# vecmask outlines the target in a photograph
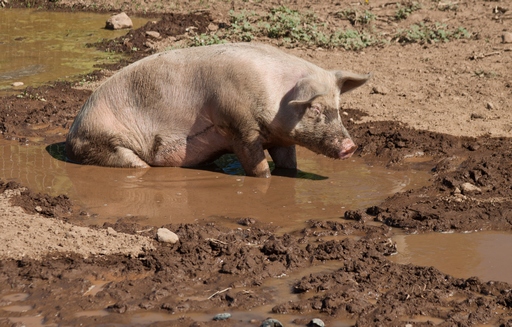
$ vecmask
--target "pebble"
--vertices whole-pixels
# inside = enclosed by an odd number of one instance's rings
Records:
[[[385,95],[389,93],[389,89],[383,86],[374,86],[371,93],[376,94],[378,94]]]
[[[146,31],[146,35],[150,36],[156,39],[161,39],[161,34],[159,32],[155,31]]]
[[[321,319],[316,318],[312,319],[308,326],[315,327],[325,327],[325,324]]]
[[[171,231],[166,228],[159,228],[157,231],[157,240],[160,242],[175,244],[176,243],[179,241],[179,237],[175,233]]]
[[[478,187],[468,182],[461,184],[460,186],[461,192],[465,195],[472,193],[481,193],[481,189]]]
[[[489,110],[493,110],[495,108],[493,104],[491,102],[487,102],[486,104],[486,108]]]
[[[275,319],[273,319],[269,318],[262,322],[263,323],[259,326],[262,327],[284,327],[282,323]]]
[[[117,235],[117,231],[115,231],[112,227],[108,227],[107,230],[107,235],[117,236],[115,235]]]
[[[230,318],[231,316],[231,314],[229,313],[222,313],[215,315],[213,318],[213,320],[218,321],[222,320],[226,320]]]
[[[502,43],[512,43],[512,33],[510,32],[505,32],[504,34],[503,32],[502,39]]]
[[[13,87],[17,87],[22,86],[25,84],[22,82],[15,82],[11,84]]]
[[[116,30],[121,29],[132,28],[133,24],[131,20],[127,14],[123,12],[122,13],[111,16],[106,22],[105,28],[107,29]]]

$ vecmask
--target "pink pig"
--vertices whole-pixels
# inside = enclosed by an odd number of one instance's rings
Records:
[[[341,121],[339,110],[340,95],[364,84],[371,76],[342,71],[329,71],[270,46],[251,43],[239,43],[174,50],[152,55],[126,67],[111,77],[95,91],[82,107],[71,127],[66,142],[67,155],[70,160],[84,164],[118,167],[182,166],[194,166],[213,161],[221,155],[230,152],[236,154],[248,176],[270,177],[270,170],[264,152],[266,148],[277,168],[297,169],[295,144],[332,158],[341,159],[349,158],[357,148]]]

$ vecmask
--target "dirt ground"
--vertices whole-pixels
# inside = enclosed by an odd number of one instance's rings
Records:
[[[272,304],[270,316],[279,320],[284,315],[295,315],[294,325],[307,326],[313,317],[322,317],[327,326],[334,326],[339,319],[357,326],[512,326],[512,285],[502,282],[485,282],[476,278],[462,279],[444,274],[435,268],[395,264],[388,257],[396,252],[391,226],[412,233],[485,231],[512,231],[512,50],[512,43],[503,43],[502,34],[512,31],[512,6],[506,1],[471,0],[456,2],[419,1],[421,8],[399,21],[393,19],[397,5],[380,0],[358,3],[347,1],[251,1],[121,2],[109,0],[9,1],[3,5],[68,11],[75,10],[145,14],[159,20],[116,40],[93,45],[131,54],[127,61],[99,69],[85,78],[90,82],[82,84],[60,82],[34,89],[29,87],[19,96],[3,96],[0,108],[0,131],[5,139],[27,144],[36,139],[46,144],[63,142],[72,120],[93,89],[105,78],[128,63],[199,33],[225,28],[231,9],[263,12],[282,4],[300,11],[313,11],[334,29],[352,27],[351,22],[334,14],[348,8],[371,11],[377,15],[373,28],[386,36],[415,23],[441,22],[454,27],[463,26],[471,37],[444,42],[403,44],[393,41],[355,51],[308,46],[288,47],[266,37],[254,40],[271,43],[330,70],[335,68],[374,73],[370,84],[344,96],[345,124],[359,148],[357,154],[369,162],[395,169],[406,169],[416,162],[433,174],[429,186],[396,194],[377,206],[341,213],[339,220],[323,222],[311,220],[307,228],[283,235],[277,228],[246,219],[238,221],[239,229],[230,229],[211,223],[174,224],[163,226],[141,226],[136,219],[125,218],[102,226],[85,226],[83,216],[88,214],[64,196],[53,197],[35,193],[15,183],[0,182],[0,304],[16,304],[9,294],[29,294],[22,304],[31,307],[25,312],[0,311],[0,326],[23,326],[7,317],[38,316],[43,326],[259,326],[263,321],[236,318],[220,321],[199,321],[194,314],[246,311]],[[290,290],[301,300],[280,302],[263,284],[270,279],[293,274],[331,261],[343,262],[342,267],[297,277]],[[134,323],[126,316],[142,312],[162,312],[176,315],[174,320],[149,323]],[[174,231],[181,239],[173,245],[156,242],[156,230],[161,227]],[[90,312],[106,309],[107,315],[76,316],[76,312]],[[147,30],[160,32],[162,40],[148,40]],[[334,235],[349,236],[332,240]]]

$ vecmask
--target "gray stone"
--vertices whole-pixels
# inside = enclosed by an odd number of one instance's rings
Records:
[[[282,323],[275,319],[273,319],[269,318],[262,322],[263,323],[259,326],[262,327],[284,327]]]
[[[109,227],[107,229],[107,235],[117,236],[117,230],[116,232],[113,228]]]
[[[122,13],[111,16],[106,22],[106,24],[105,28],[108,29],[115,30],[129,28],[133,27],[133,25],[132,21],[128,16],[126,13],[122,12]]]
[[[161,39],[161,36],[159,32],[153,31],[146,31],[146,35],[150,36],[156,39]]]
[[[325,324],[321,319],[316,318],[312,319],[308,326],[315,327],[325,327]]]
[[[466,195],[471,194],[476,194],[481,193],[481,189],[478,187],[470,183],[466,182],[467,183],[463,183],[460,187],[462,194]]]
[[[505,32],[504,34],[503,32],[502,39],[502,43],[512,43],[512,33],[510,32]]]
[[[179,241],[179,236],[174,233],[166,228],[159,228],[157,232],[157,239],[159,242],[175,244],[176,243]]]
[[[378,94],[385,95],[389,93],[389,89],[383,86],[374,86],[372,89],[371,93],[374,94]]]
[[[225,320],[229,319],[231,316],[231,314],[229,313],[222,313],[215,315],[213,319],[214,320],[216,321]]]

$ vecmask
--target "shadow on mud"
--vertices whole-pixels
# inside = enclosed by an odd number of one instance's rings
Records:
[[[245,173],[241,164],[234,154],[225,154],[210,164],[203,165],[196,167],[185,167],[188,169],[192,169],[215,172],[221,172],[229,175],[238,176],[245,176]],[[277,168],[276,169],[273,162],[268,162],[273,176],[277,176],[311,180],[326,180],[328,177],[298,170]],[[49,145],[44,149],[54,158],[60,161],[71,162],[66,156],[65,149],[65,142],[60,142]]]

